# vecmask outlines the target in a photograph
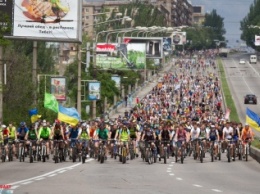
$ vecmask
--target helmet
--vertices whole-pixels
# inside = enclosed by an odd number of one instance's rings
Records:
[[[249,126],[249,124],[247,123],[245,123],[245,126]]]
[[[23,120],[20,124],[21,127],[25,126],[26,124]]]
[[[6,128],[6,125],[3,125],[0,127],[5,128]]]

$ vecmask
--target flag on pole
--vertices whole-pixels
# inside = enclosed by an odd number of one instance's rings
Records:
[[[246,110],[246,121],[249,125],[251,127],[258,131],[260,131],[260,118],[256,113],[252,111],[248,108]]]
[[[38,111],[35,107],[34,109],[29,110],[29,115],[31,118],[31,122],[34,123],[40,118],[41,118],[41,115],[38,115]]]
[[[80,115],[79,114],[75,108],[66,108],[61,105],[59,105],[58,120],[59,118],[59,120],[72,125],[74,126],[77,125],[80,119]]]
[[[228,120],[229,120],[230,116],[230,112],[231,112],[229,108],[227,108],[225,115],[225,119]]]
[[[57,113],[58,113],[59,109],[59,105],[57,100],[56,100],[55,96],[49,93],[45,93],[44,102],[44,107],[52,110]]]

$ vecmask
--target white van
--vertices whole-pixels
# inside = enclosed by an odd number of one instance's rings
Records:
[[[249,59],[250,64],[254,64],[252,63],[257,64],[257,56],[255,55],[250,55],[250,61]]]

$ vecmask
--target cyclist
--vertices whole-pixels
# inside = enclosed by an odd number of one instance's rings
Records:
[[[64,142],[62,142],[59,140],[65,140],[64,136],[64,132],[60,122],[59,120],[55,120],[54,127],[52,128],[52,132],[51,132],[53,140],[54,140],[53,143],[52,149],[53,148],[55,147],[57,142],[54,141],[59,141],[58,144],[59,142],[59,149],[63,149],[64,147]]]
[[[81,149],[83,146],[86,150],[86,154],[88,154],[88,143],[90,139],[89,132],[89,127],[86,123],[82,123],[81,128],[81,133],[79,139],[80,139],[80,143]]]
[[[218,143],[220,139],[219,140],[219,135],[218,130],[217,130],[215,125],[212,124],[210,127],[210,130],[208,134],[207,135],[207,140],[208,138],[210,142],[214,142],[214,153],[215,159],[217,159],[218,151]]]
[[[26,126],[26,123],[25,122],[21,122],[20,125],[20,126],[17,130],[17,136],[18,140],[23,141],[25,141],[25,137],[29,130],[28,129]],[[19,148],[25,144],[22,142],[20,143],[19,144]],[[27,148],[27,151],[25,151],[26,154],[28,150]]]
[[[144,130],[142,134],[142,141],[145,141],[145,146],[146,148],[148,144],[150,144],[153,151],[157,151],[157,148],[155,147],[155,143],[153,142],[156,138],[155,132],[152,130],[150,126],[147,125],[149,124],[145,124],[144,126]]]
[[[4,140],[3,133],[3,129],[1,125],[0,128],[0,156],[2,156],[2,146],[4,146]],[[4,149],[5,149],[5,148],[4,147]]]
[[[78,149],[78,145],[77,145],[79,137],[80,137],[81,131],[81,130],[78,125],[71,125],[69,130],[68,137],[70,140],[70,147],[69,156],[71,160],[72,158],[70,153],[72,153],[72,148],[75,146],[77,146]]]
[[[138,136],[138,131],[136,123],[133,122],[133,120],[130,124],[129,129],[130,134],[130,138],[133,143],[134,149],[135,154],[136,152],[136,157],[138,157],[138,156],[137,152],[138,153],[136,144],[136,140]]]
[[[171,133],[167,128],[165,124],[160,132],[159,136],[159,140],[163,143],[161,143],[162,149],[160,149],[160,156],[164,155],[162,154],[163,150],[163,145],[166,145],[167,147],[167,153],[169,156],[170,149],[169,149],[170,147]]]
[[[14,152],[17,159],[18,157],[18,155],[16,153],[16,148],[15,143],[16,145],[15,141],[17,138],[17,136],[16,127],[12,125],[14,124],[10,122],[8,127],[7,128],[9,134],[8,137],[9,140],[8,141],[12,144],[13,150],[13,154]]]
[[[43,120],[42,125],[39,129],[37,136],[37,138],[40,144],[41,143],[44,141],[46,141],[46,153],[47,159],[49,158],[49,154],[50,152],[49,147],[50,149],[49,142],[49,141],[51,137],[51,130],[47,125],[47,124],[46,120]]]
[[[122,127],[119,131],[119,141],[122,143],[120,144],[122,148],[125,144],[126,146],[127,154],[128,156],[129,150],[128,142],[130,139],[130,132],[128,128],[127,129],[127,124],[128,123],[124,122]]]
[[[176,133],[175,137],[177,141],[178,155],[179,157],[180,155],[180,151],[181,151],[180,149],[183,144],[185,144],[186,140],[186,130],[185,132],[184,127],[181,123],[176,129]]]
[[[104,145],[106,145],[109,135],[109,130],[106,128],[104,123],[101,123],[99,126],[99,127],[96,131],[94,139],[97,140],[103,141],[104,143]],[[95,146],[96,148],[96,154],[97,156],[98,149],[97,149],[99,146],[99,142],[96,142]],[[105,159],[108,151],[106,146],[106,152]]]
[[[243,129],[242,128],[241,139],[243,143],[243,157],[245,157],[245,151],[244,147],[245,149],[245,145],[248,141],[249,143],[254,140],[254,134],[251,128],[252,127],[249,127],[248,123],[245,123],[245,125]]]
[[[113,158],[113,154],[114,150],[113,150],[115,143],[116,145],[116,141],[118,138],[118,131],[119,131],[117,127],[116,123],[110,123],[111,127],[110,126],[109,137],[111,139],[110,144],[111,151],[111,155]]]
[[[233,132],[235,130],[231,127],[229,122],[228,121],[225,125],[225,127],[223,129],[223,141],[224,139],[223,145],[225,150],[227,148],[228,142],[226,142],[232,140]],[[234,146],[232,142],[229,142],[231,145],[230,153],[233,153],[233,148]],[[234,157],[232,157],[232,160],[234,160]]]
[[[29,145],[30,141],[32,141],[32,147],[34,158],[35,161],[36,157],[35,159],[36,153],[36,148],[37,132],[35,126],[35,124],[32,124],[29,128],[29,130],[27,134],[26,132],[25,139],[27,142],[26,144]]]

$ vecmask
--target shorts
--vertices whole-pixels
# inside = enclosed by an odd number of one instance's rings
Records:
[[[87,139],[80,139],[79,141],[82,145],[82,146],[86,148],[87,146],[88,148],[88,144],[89,140]]]
[[[184,141],[185,143],[185,140],[178,140],[177,143],[177,147],[180,148]]]

